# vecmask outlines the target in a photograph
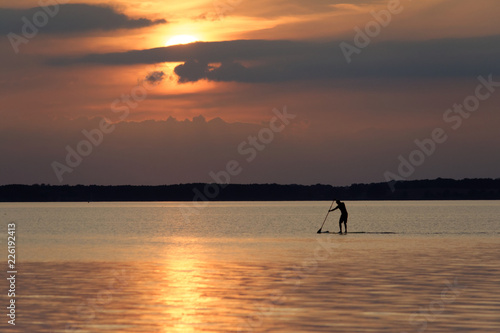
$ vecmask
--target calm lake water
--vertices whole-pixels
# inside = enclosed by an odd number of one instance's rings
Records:
[[[210,203],[203,207],[195,207],[190,203],[165,202],[99,203],[0,203],[1,229],[0,246],[5,262],[4,276],[7,277],[7,224],[16,223],[16,327],[7,323],[9,281],[0,282],[1,332],[438,332],[500,332],[500,201],[420,201],[416,202],[346,202],[349,213],[349,235],[316,234],[324,219],[331,202],[236,202]],[[339,212],[331,212],[323,230],[338,231]]]

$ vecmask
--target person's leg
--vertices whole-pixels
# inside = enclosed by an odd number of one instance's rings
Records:
[[[339,220],[339,228],[340,230],[339,232],[341,235],[342,231],[342,216]]]
[[[345,232],[347,235],[347,221],[344,221],[344,226]]]

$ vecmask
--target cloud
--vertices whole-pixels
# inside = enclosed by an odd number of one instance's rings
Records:
[[[102,144],[94,147],[92,153],[71,173],[66,173],[64,179],[71,183],[132,183],[139,184],[172,183],[209,180],[207,172],[224,167],[228,160],[239,157],[236,146],[249,135],[255,133],[260,129],[259,125],[242,123],[228,123],[218,118],[207,120],[201,115],[189,120],[177,120],[171,117],[163,121],[124,122],[115,124],[116,128],[112,133],[104,135]],[[0,144],[0,154],[7,163],[0,163],[0,183],[25,182],[29,183],[36,182],[59,183],[51,167],[52,160],[64,163],[67,153],[66,146],[75,147],[81,140],[85,140],[82,130],[91,131],[100,127],[101,118],[86,119],[80,118],[75,120],[61,119],[40,122],[36,130],[26,129],[19,131],[5,129],[0,132],[0,139],[10,137],[13,142],[17,142],[16,150],[4,141]]]
[[[500,64],[497,59],[500,51],[500,36],[446,39],[423,41],[395,41],[370,44],[358,54],[353,54],[353,61],[348,64],[339,46],[341,41],[323,42],[290,41],[282,40],[241,40],[218,42],[203,42],[144,50],[101,54],[91,54],[80,57],[61,57],[48,60],[50,65],[91,64],[119,65],[150,64],[168,62],[185,62],[174,69],[181,82],[193,82],[203,79],[214,81],[258,82],[278,82],[298,80],[349,78],[370,77],[432,77],[460,77],[499,72]],[[353,45],[353,41],[345,41]]]
[[[145,81],[151,84],[158,84],[162,82],[165,79],[166,75],[163,71],[155,71],[148,73],[145,78]]]
[[[42,23],[46,21],[46,25],[37,24],[41,33],[74,33],[98,30],[102,30],[106,31],[120,29],[133,29],[147,27],[168,22],[164,19],[156,20],[152,20],[144,18],[133,19],[123,14],[119,13],[112,7],[83,4],[63,4],[65,5],[42,7],[38,7],[26,9],[20,9],[0,8],[0,33],[4,34],[13,33],[20,34],[27,21],[32,24],[38,22]]]
[[[190,60],[182,65],[177,66],[173,71],[178,75],[180,83],[195,82],[201,79],[208,79],[212,81],[236,81],[245,74],[246,67],[236,62],[223,62],[218,66],[212,66],[206,63],[203,63],[197,60]]]
[[[383,181],[384,171],[397,169],[399,154],[406,156],[416,147],[413,140],[427,138],[431,130],[426,128],[416,133],[408,130],[408,124],[389,130],[377,128],[367,128],[363,131],[342,132],[343,129],[367,120],[360,119],[346,120],[340,112],[332,114],[328,112],[304,129],[301,123],[301,112],[307,112],[306,108],[298,109],[296,105],[289,105],[288,112],[298,116],[260,150],[252,161],[248,160],[251,137],[258,138],[263,128],[268,128],[269,122],[274,115],[269,107],[268,118],[262,124],[230,123],[218,118],[207,120],[201,115],[188,120],[177,120],[171,117],[166,120],[115,123],[115,130],[103,136],[100,144],[93,146],[92,150],[72,172],[64,174],[64,184],[169,184],[212,181],[210,174],[225,170],[228,162],[234,160],[242,166],[242,172],[230,180],[235,183],[295,183],[310,184],[319,183],[348,184],[356,182]],[[82,140],[89,140],[89,134],[99,127],[101,118],[68,120],[59,118],[52,120],[44,120],[32,125],[15,128],[8,124],[0,123],[0,155],[5,163],[0,163],[0,184],[19,183],[46,183],[59,184],[51,165],[55,161],[66,164],[66,159],[71,149],[76,149]],[[499,117],[493,102],[488,110],[482,109],[472,116],[460,131],[446,130],[451,139],[439,148],[439,153],[426,160],[424,165],[415,172],[415,178],[435,178],[441,176],[457,178],[472,177],[498,177],[500,157],[492,151],[500,142],[496,127]],[[417,123],[416,116],[406,123]],[[487,111],[491,115],[486,122],[484,116]],[[94,133],[94,140],[100,140]]]
[[[195,82],[201,79],[206,78],[206,73],[209,69],[207,63],[202,63],[197,60],[189,60],[182,65],[177,66],[174,71],[179,77],[179,82],[183,83],[190,82]]]
[[[234,15],[247,17],[270,18],[297,16],[305,16],[313,14],[324,14],[328,12],[338,11],[337,5],[351,5],[355,6],[370,5],[377,5],[382,3],[386,3],[386,0],[311,0],[307,1],[299,0],[255,0],[250,2],[241,0],[222,0],[220,1],[214,1],[208,9],[201,14],[192,17],[193,20],[197,21],[201,20],[212,21],[222,20],[225,16]]]
[[[134,50],[130,51],[98,54],[90,54],[80,57],[60,57],[49,59],[48,64],[55,65],[90,64],[123,65],[148,64],[167,62],[182,62],[191,59],[195,59],[203,62],[212,63],[220,62],[234,59],[243,60],[253,60],[266,58],[275,56],[280,57],[290,54],[300,53],[304,54],[316,52],[318,46],[324,48],[322,45],[308,42],[300,42],[281,40],[234,40],[232,41],[206,42],[201,42],[142,50]],[[333,43],[327,46],[333,49]]]

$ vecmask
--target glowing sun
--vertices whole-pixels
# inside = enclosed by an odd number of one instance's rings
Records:
[[[172,37],[166,42],[165,46],[177,45],[182,44],[187,44],[192,43],[197,41],[199,40],[195,37],[191,35],[176,35]]]

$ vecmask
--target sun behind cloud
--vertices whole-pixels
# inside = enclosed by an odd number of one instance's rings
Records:
[[[199,40],[195,37],[191,35],[176,35],[167,40],[165,46],[169,46],[183,44],[187,44],[192,43],[197,41]]]

